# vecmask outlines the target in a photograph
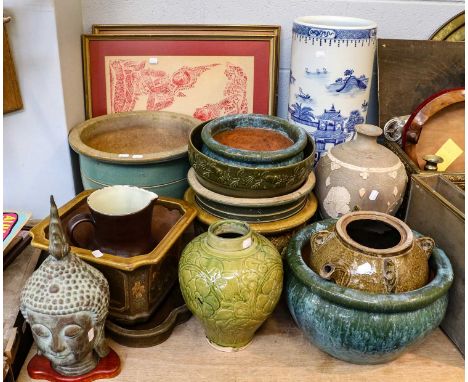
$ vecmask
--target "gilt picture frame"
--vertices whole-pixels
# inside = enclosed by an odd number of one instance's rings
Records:
[[[94,34],[82,36],[86,118],[112,113],[137,110],[161,110],[179,112],[193,116],[203,121],[228,114],[249,113],[276,114],[280,26],[230,25],[226,26],[202,25],[94,25],[92,29]]]

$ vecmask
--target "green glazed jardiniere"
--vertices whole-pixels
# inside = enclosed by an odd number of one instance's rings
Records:
[[[343,287],[323,279],[309,268],[304,260],[308,255],[310,237],[316,232],[327,228],[335,223],[337,219],[327,219],[306,227],[293,237],[288,248],[286,258],[287,263],[285,286],[289,309],[295,321],[311,342],[322,350],[335,357],[350,362],[360,364],[375,364],[387,362],[396,358],[411,345],[422,339],[438,326],[445,314],[448,300],[448,292],[453,280],[453,272],[450,262],[442,250],[434,247],[430,260],[430,265],[435,277],[425,286],[413,291],[396,294],[386,294],[370,293]]]
[[[400,293],[420,288],[427,284],[429,277],[429,269],[428,260],[435,244],[433,239],[426,237],[415,238],[410,228],[402,221],[388,214],[371,211],[357,211],[343,215],[334,226],[327,230],[322,230],[312,235],[310,240],[312,252],[308,263],[314,272],[324,278],[342,286],[369,292],[382,293]]]
[[[187,306],[203,325],[209,342],[217,349],[227,351],[240,350],[251,342],[255,332],[272,313],[281,295],[283,275],[282,260],[277,250],[267,239],[251,230],[248,224],[234,220],[223,220],[211,225],[207,232],[192,240],[184,250],[179,265],[179,280],[182,293]]]
[[[204,122],[191,131],[188,146],[189,160],[197,175],[198,179],[203,186],[210,190],[223,195],[246,198],[262,198],[278,196],[293,192],[300,187],[306,180],[313,168],[315,152],[315,144],[312,137],[307,136],[307,142],[304,152],[304,159],[299,162],[285,166],[267,168],[245,167],[216,160],[206,155],[202,151],[203,143],[201,137],[201,131],[208,122]]]
[[[203,128],[201,134],[201,138],[204,143],[202,150],[204,154],[214,159],[234,165],[250,167],[274,167],[283,166],[299,162],[304,158],[303,151],[307,143],[307,136],[305,130],[298,126],[292,124],[281,118],[268,115],[258,114],[237,114],[219,117],[208,122]],[[218,142],[215,138],[217,134],[231,130],[234,132],[243,127],[253,128],[262,131],[266,130],[276,132],[290,139],[291,143],[289,147],[278,150],[271,151],[251,150],[241,149],[229,146]],[[252,136],[253,144],[262,138]]]

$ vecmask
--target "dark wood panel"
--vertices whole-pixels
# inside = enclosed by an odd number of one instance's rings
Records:
[[[421,40],[404,40],[378,39],[379,96],[379,122],[381,127],[393,116],[408,115],[422,102],[433,94],[445,89],[460,87],[465,87],[464,76],[465,71],[464,54],[464,42],[456,42]]]

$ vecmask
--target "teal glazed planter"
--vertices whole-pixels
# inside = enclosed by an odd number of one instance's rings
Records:
[[[82,182],[85,189],[96,189],[114,185],[127,185],[136,186],[155,193],[161,196],[167,196],[181,199],[188,186],[187,173],[190,167],[188,159],[187,148],[190,132],[200,122],[196,119],[179,113],[165,112],[139,111],[106,115],[85,121],[72,129],[69,135],[69,143],[72,148],[79,156],[80,170]]]
[[[334,224],[337,219],[327,219],[304,228],[293,237],[287,249],[285,288],[289,309],[295,321],[311,342],[323,351],[339,359],[356,364],[376,364],[388,362],[398,357],[411,345],[421,340],[439,325],[445,314],[448,301],[448,292],[453,280],[453,272],[450,262],[442,250],[434,248],[429,262],[435,277],[425,286],[413,291],[396,294],[386,294],[368,293],[343,287],[323,279],[309,268],[304,260],[311,235]],[[421,236],[413,231],[416,236]]]
[[[306,132],[300,127],[296,126],[281,118],[268,115],[258,114],[237,114],[235,115],[228,115],[211,120],[202,128],[201,137],[203,144],[202,151],[205,155],[222,162],[245,167],[263,167],[268,168],[272,167],[285,166],[299,162],[304,158],[303,151],[307,143],[307,139]],[[293,144],[287,148],[271,151],[258,151],[235,148],[221,143],[214,139],[213,137],[222,132],[244,127],[249,127],[257,129],[267,130],[280,133],[291,140]]]

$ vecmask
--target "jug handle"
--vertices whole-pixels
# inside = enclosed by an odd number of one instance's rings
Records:
[[[67,228],[67,233],[71,243],[74,246],[80,246],[80,245],[75,238],[73,233],[77,226],[82,223],[86,222],[91,223],[95,228],[95,223],[90,213],[81,213],[74,216],[68,221]]]
[[[416,239],[416,242],[421,249],[423,250],[426,255],[427,259],[428,257],[428,260],[432,253],[432,251],[435,246],[435,242],[432,238],[428,237],[421,237]]]
[[[349,266],[341,261],[336,259],[333,259],[326,263],[323,264],[319,271],[319,275],[324,279],[334,282],[342,286],[347,287],[349,284],[351,276]]]
[[[317,232],[311,236],[310,241],[312,252],[312,253],[318,249],[318,248],[326,242],[328,238],[333,232],[331,231],[326,230],[322,230]]]

